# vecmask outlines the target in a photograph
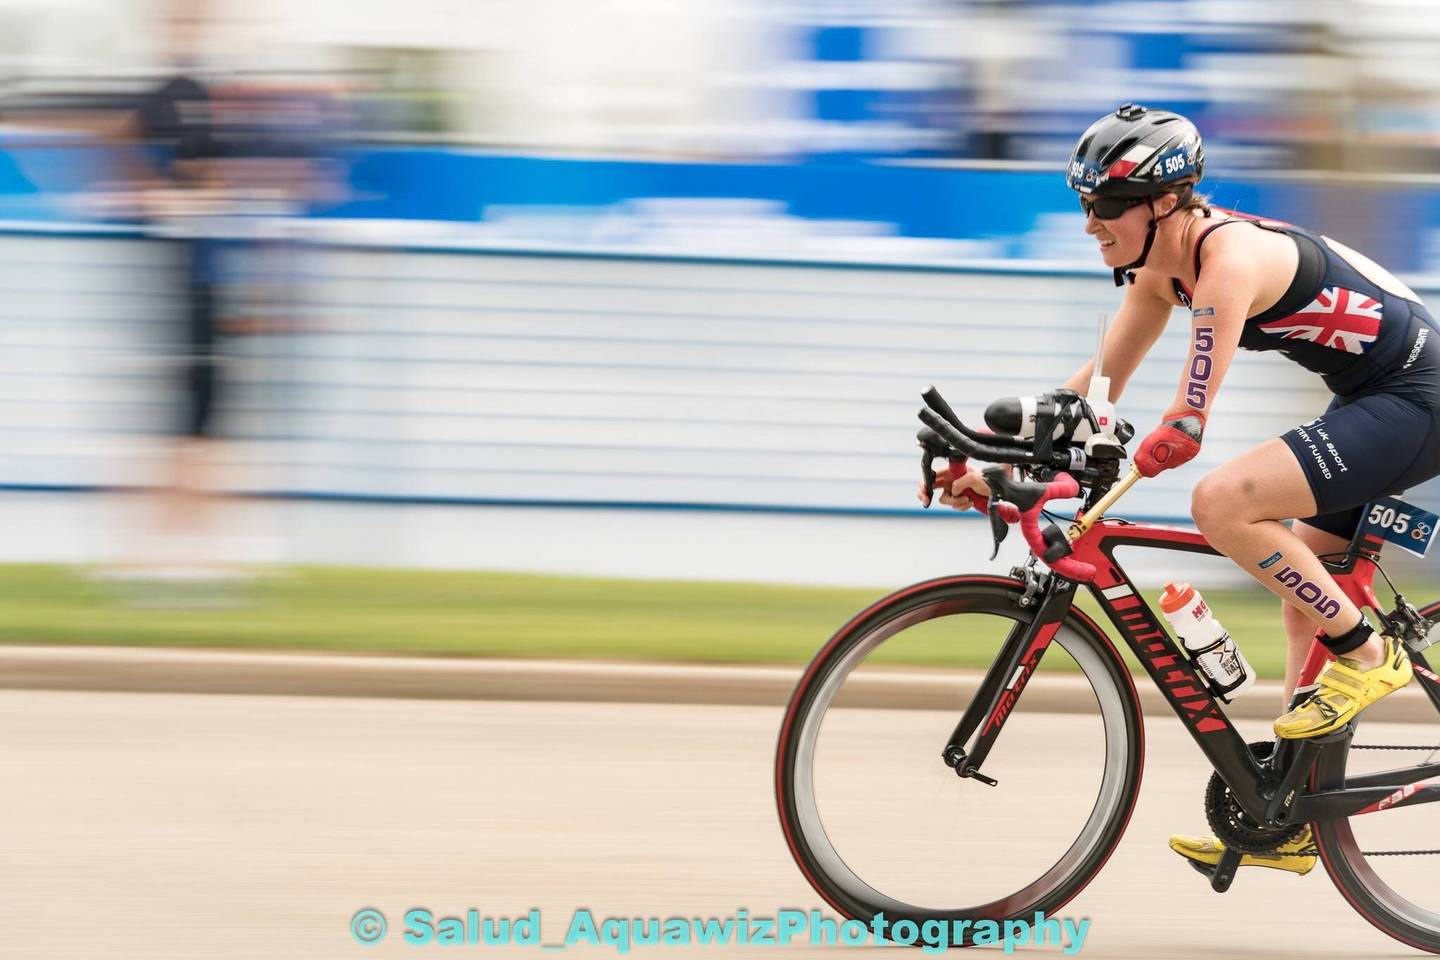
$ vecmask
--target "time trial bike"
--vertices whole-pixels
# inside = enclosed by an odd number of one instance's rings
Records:
[[[1134,432],[1123,421],[1101,426],[1083,398],[1067,390],[1044,396],[1026,414],[1037,421],[1031,437],[986,433],[967,427],[933,388],[925,393],[920,438],[926,489],[934,488],[934,460],[948,460],[952,470],[970,458],[998,465],[984,471],[993,493],[987,506],[998,541],[1017,522],[1032,552],[1012,573],[946,576],[899,590],[860,612],[834,634],[805,669],[784,713],[776,755],[775,786],[781,825],[794,861],[821,898],[849,919],[1005,921],[1055,913],[1084,889],[1112,856],[1137,804],[1144,752],[1141,704],[1121,644],[1214,769],[1203,798],[1207,819],[1228,850],[1207,874],[1214,891],[1228,890],[1243,852],[1270,852],[1311,826],[1320,861],[1346,900],[1372,925],[1417,949],[1440,953],[1440,886],[1432,874],[1440,851],[1439,808],[1440,778],[1440,676],[1431,670],[1425,650],[1439,637],[1440,601],[1415,607],[1396,591],[1393,607],[1383,608],[1372,587],[1382,539],[1363,527],[1346,553],[1322,558],[1348,596],[1404,641],[1415,667],[1415,681],[1334,734],[1310,740],[1277,740],[1269,731],[1247,743],[1212,686],[1167,631],[1117,556],[1138,548],[1219,556],[1199,532],[1105,515],[1140,476],[1133,468],[1122,477],[1123,444]],[[956,671],[903,710],[872,692],[914,663],[954,653],[988,665],[979,679]],[[1087,710],[1058,715],[1042,700],[1051,683],[1078,687]],[[1041,524],[1047,502],[1076,498],[1084,503],[1067,527]],[[1326,648],[1314,643],[1300,678],[1297,701],[1327,662]],[[1107,619],[1121,645],[1076,603],[1082,586]],[[1042,668],[1055,675],[1026,696],[1029,682]],[[1366,727],[1385,731],[1377,742],[1359,736]],[[1089,421],[1091,438],[1081,441],[1075,426]]]

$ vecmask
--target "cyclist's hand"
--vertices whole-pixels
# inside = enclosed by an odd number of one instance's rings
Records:
[[[983,512],[987,510],[990,491],[979,470],[967,463],[959,464],[950,464],[936,471],[936,490],[940,491],[940,503],[962,510],[972,507]],[[929,503],[929,492],[922,489],[919,494],[922,503]]]
[[[1167,419],[1144,439],[1134,457],[1134,463],[1144,477],[1151,478],[1168,469],[1178,467],[1190,461],[1199,453],[1205,420],[1195,413],[1173,412],[1166,415]]]

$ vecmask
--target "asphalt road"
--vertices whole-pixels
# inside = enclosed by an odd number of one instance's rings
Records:
[[[543,911],[545,942],[560,941],[576,909],[627,917],[773,915],[783,909],[822,908],[788,856],[774,813],[770,764],[780,711],[771,707],[405,700],[3,690],[0,698],[0,956],[12,960],[413,957],[427,955],[539,956],[538,947],[414,947],[400,941],[403,913],[416,905],[454,916],[473,906],[489,917]],[[1347,907],[1320,868],[1305,878],[1254,869],[1243,872],[1229,895],[1217,896],[1164,846],[1169,832],[1202,827],[1203,759],[1172,717],[1150,721],[1144,793],[1123,843],[1100,877],[1064,913],[1091,921],[1082,956],[1103,958],[1249,958],[1419,956],[1372,929]],[[1033,719],[1055,750],[1031,772],[1061,795],[1088,776],[1083,723],[1053,712]],[[863,768],[875,745],[864,742],[924,712],[855,711],[843,727],[856,732],[853,755],[836,753],[839,768]],[[837,956],[833,947],[636,947],[631,957]],[[361,946],[350,937],[350,918],[361,907],[376,907],[390,918],[390,935],[379,945]],[[1045,822],[1051,804],[1042,790],[1008,802],[1009,825]],[[893,817],[877,803],[868,808],[878,828],[914,826],[902,806]],[[882,766],[869,781],[878,800],[895,793]],[[564,954],[619,957],[610,947],[573,947]],[[1021,955],[1063,955],[1054,948],[1018,950]],[[1025,853],[1026,831],[1015,829],[1017,857]],[[931,857],[915,865],[920,874],[937,868]]]

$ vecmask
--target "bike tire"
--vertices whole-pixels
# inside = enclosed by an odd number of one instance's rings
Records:
[[[1430,911],[1407,900],[1374,870],[1361,851],[1348,817],[1318,822],[1312,825],[1320,859],[1332,881],[1347,901],[1363,918],[1390,937],[1422,951],[1440,954],[1440,910]],[[1317,762],[1313,783],[1314,790],[1340,789],[1345,785],[1351,750],[1345,749],[1325,750]],[[1432,621],[1440,617],[1440,600],[1420,608],[1421,615]],[[1432,742],[1440,745],[1440,710],[1436,710]]]
[[[1032,621],[1035,611],[1018,606],[1025,587],[1014,578],[978,575],[942,578],[899,590],[857,615],[832,636],[808,666],[791,697],[782,722],[776,753],[776,799],[782,829],[795,863],[821,898],[844,917],[868,923],[879,913],[896,920],[1029,920],[1038,911],[1052,916],[1090,883],[1114,850],[1130,819],[1140,786],[1143,764],[1143,726],[1139,699],[1127,667],[1106,634],[1083,612],[1073,607],[1054,638],[1078,663],[1095,694],[1105,738],[1105,768],[1095,804],[1080,835],[1044,876],[1009,895],[951,907],[923,907],[887,897],[858,878],[829,845],[808,777],[822,712],[835,697],[835,689],[867,653],[905,629],[930,618],[968,613],[994,614],[1023,624]]]

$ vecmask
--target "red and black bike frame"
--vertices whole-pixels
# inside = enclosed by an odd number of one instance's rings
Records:
[[[1306,794],[1300,790],[1319,751],[1349,731],[1311,740],[1278,742],[1281,753],[1263,766],[1228,718],[1180,645],[1172,638],[1113,555],[1124,546],[1220,555],[1196,530],[1107,519],[1097,522],[1072,544],[1074,559],[1094,566],[1095,575],[1087,587],[1246,813],[1262,824],[1291,824],[1440,800],[1440,785],[1413,785],[1440,775],[1440,763],[1421,764],[1347,779],[1346,789]],[[1015,625],[946,746],[943,758],[962,776],[989,781],[979,769],[1072,606],[1079,583],[1054,574],[1043,577],[1030,602],[1036,612],[1031,621]],[[1346,594],[1358,605],[1383,613],[1371,587],[1380,540],[1361,532],[1343,563],[1327,565]],[[1440,712],[1440,680],[1419,653],[1411,653],[1417,677],[1435,708]],[[1313,683],[1330,655],[1317,639],[1299,677],[1301,688]]]

